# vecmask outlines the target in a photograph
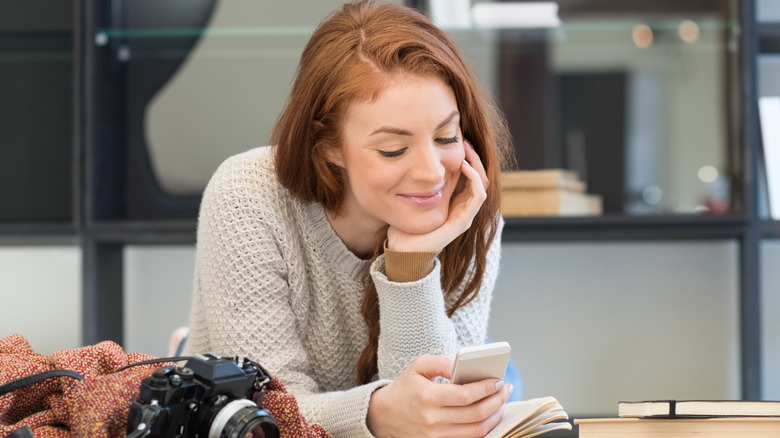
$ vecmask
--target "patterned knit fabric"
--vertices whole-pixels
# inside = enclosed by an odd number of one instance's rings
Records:
[[[4,436],[12,431],[27,425],[37,438],[82,437],[124,437],[130,404],[139,390],[141,380],[150,375],[161,364],[141,365],[116,373],[112,372],[125,365],[153,358],[148,355],[135,353],[125,354],[117,344],[107,341],[93,346],[59,351],[48,357],[35,353],[26,340],[19,334],[0,339],[0,384],[38,373],[54,369],[66,369],[74,371],[85,377],[82,381],[69,377],[56,377],[22,388],[0,397],[0,436]]]
[[[139,365],[117,372],[113,372],[126,365],[154,358],[148,355],[135,353],[125,354],[120,346],[109,341],[77,349],[59,351],[48,357],[35,353],[23,337],[17,334],[0,339],[0,385],[28,376],[53,369],[69,369],[85,377],[82,381],[69,377],[56,377],[18,389],[0,397],[0,436],[4,436],[17,429],[27,425],[37,438],[99,438],[124,437],[131,403],[139,392],[141,381],[166,363]],[[301,416],[296,400],[285,388],[279,379],[274,376],[263,397],[263,407],[275,417],[282,438],[327,438],[331,436],[320,426],[310,424]]]
[[[193,302],[190,320],[190,333],[186,348],[190,352],[212,352],[226,356],[245,356],[261,363],[294,394],[305,417],[339,437],[370,437],[365,421],[370,395],[377,388],[391,381],[416,358],[423,354],[454,354],[460,346],[482,344],[486,335],[490,302],[499,264],[500,230],[488,254],[488,266],[478,298],[448,319],[440,280],[441,266],[437,258],[432,273],[417,281],[401,283],[388,281],[384,268],[384,255],[373,262],[362,260],[349,251],[331,227],[321,205],[301,203],[293,199],[274,177],[271,147],[263,147],[232,157],[220,166],[204,192],[199,219]],[[367,333],[360,311],[363,289],[360,277],[369,268],[379,296],[381,333],[379,340],[377,381],[355,387],[356,361],[367,341]]]
[[[280,431],[280,438],[328,438],[332,436],[321,426],[316,424],[310,425],[300,413],[298,405],[294,396],[288,392],[284,386],[278,378],[273,377],[262,402],[264,408],[273,414]]]

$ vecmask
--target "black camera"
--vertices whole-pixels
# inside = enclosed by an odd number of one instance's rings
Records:
[[[170,366],[158,369],[149,377],[142,381],[139,395],[131,406],[126,437],[188,437],[211,438],[279,438],[279,431],[274,417],[262,407],[262,398],[265,387],[272,379],[263,367],[245,358],[227,359],[209,354],[205,355],[198,354],[187,361],[184,367]]]

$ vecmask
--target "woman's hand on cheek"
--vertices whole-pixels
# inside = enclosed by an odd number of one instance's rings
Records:
[[[464,140],[465,158],[460,166],[461,177],[450,199],[448,218],[440,227],[428,233],[422,234],[414,234],[406,233],[391,226],[388,230],[388,239],[391,249],[402,251],[417,251],[438,252],[469,228],[473,220],[487,197],[486,189],[489,183],[485,170],[478,155],[468,142]]]
[[[410,365],[393,383],[374,392],[369,403],[367,425],[374,436],[412,437],[482,437],[498,424],[503,414],[503,407],[513,388],[495,379],[489,379],[464,385],[446,384],[437,383],[433,380],[438,376],[449,378],[453,362],[449,356],[421,356]]]
[[[448,219],[442,227],[451,227],[456,234],[453,239],[467,230],[487,197],[486,190],[489,184],[485,169],[478,155],[468,142],[464,140],[466,155],[461,165],[462,178],[465,177],[462,187],[454,192],[450,201],[450,209]]]

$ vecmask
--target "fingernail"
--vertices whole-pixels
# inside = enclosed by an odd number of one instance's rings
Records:
[[[497,381],[495,385],[496,390],[499,391],[505,386],[508,385],[503,381]]]
[[[511,393],[513,392],[514,388],[515,387],[511,384],[509,384],[508,387],[508,392]]]
[[[469,141],[468,140],[464,140],[464,144],[470,148],[473,149],[473,148]]]
[[[463,162],[464,164],[470,167],[470,165],[464,158]]]

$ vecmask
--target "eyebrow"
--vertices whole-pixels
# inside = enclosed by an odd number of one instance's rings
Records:
[[[387,126],[383,126],[369,134],[370,136],[381,133],[387,133],[397,135],[402,135],[409,136],[414,135],[409,131],[404,129],[393,127]],[[437,130],[445,126],[451,122],[454,118],[460,115],[459,110],[453,110],[435,129]]]

